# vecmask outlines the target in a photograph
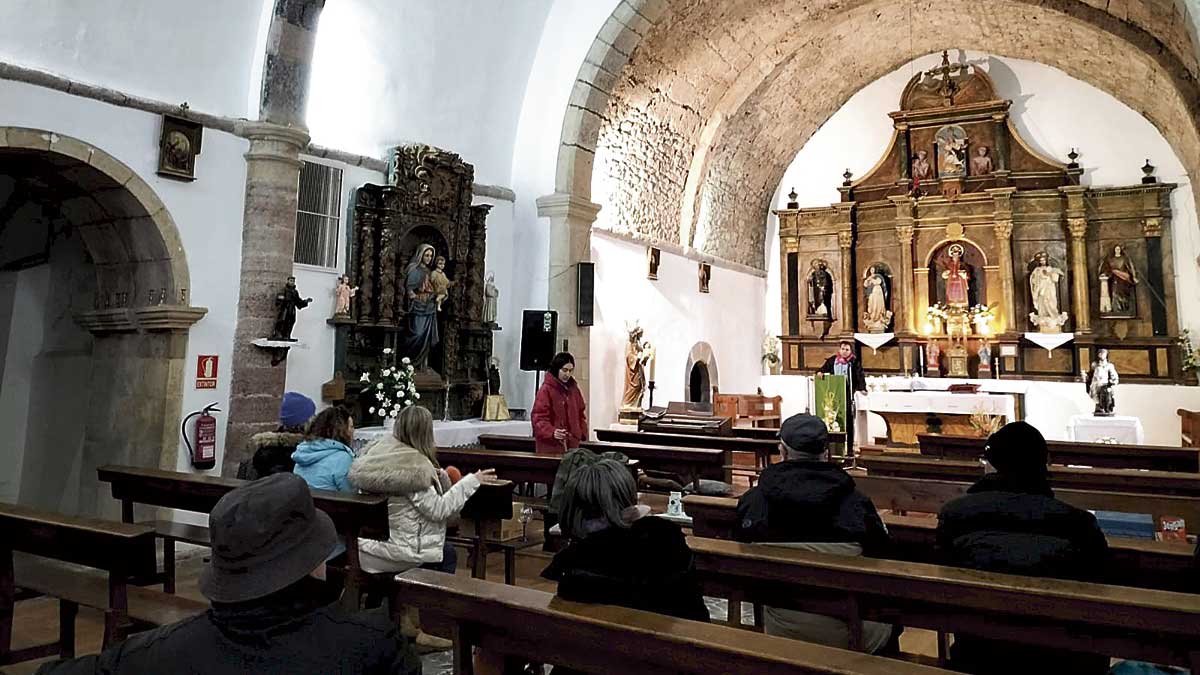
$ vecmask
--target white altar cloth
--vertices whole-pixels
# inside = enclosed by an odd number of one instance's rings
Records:
[[[1068,436],[1070,440],[1081,442],[1105,442],[1104,439],[1115,439],[1115,443],[1129,445],[1144,445],[1144,431],[1139,417],[1125,416],[1097,417],[1089,414],[1073,415],[1068,424]]]
[[[856,443],[859,447],[870,443],[868,428],[868,417],[871,412],[886,412],[939,413],[969,415],[976,412],[982,412],[992,415],[1004,415],[1006,422],[1016,420],[1016,404],[1014,396],[1004,393],[953,394],[946,391],[913,391],[859,392],[855,394],[856,417],[855,431]]]
[[[488,422],[476,418],[466,420],[450,421],[434,421],[434,438],[438,447],[461,447],[475,444],[481,434],[494,434],[532,437],[531,422],[515,420]],[[391,434],[391,429],[379,426],[356,429],[354,435],[354,449],[357,453],[368,443],[387,434]]]

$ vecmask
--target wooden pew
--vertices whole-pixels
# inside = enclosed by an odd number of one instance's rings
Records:
[[[1142,469],[1171,472],[1200,472],[1200,450],[1187,448],[1164,446],[1140,446],[1062,441],[1048,441],[1050,463],[1057,465],[1077,465],[1106,468],[1129,469]],[[955,436],[942,434],[918,434],[921,455],[942,458],[971,460],[982,458],[987,438]]]
[[[597,441],[583,441],[580,446],[598,453],[613,451],[621,452],[631,459],[637,459],[641,468],[645,470],[655,470],[676,474],[683,477],[686,485],[694,485],[698,479],[713,479],[732,484],[732,451],[728,449],[698,448],[687,448],[640,444]]]
[[[446,466],[453,466],[461,470],[464,474],[483,469],[495,469],[497,477],[515,483],[532,483],[547,485],[547,501],[561,461],[561,456],[508,451],[504,450],[460,448],[438,448],[439,462]],[[627,465],[636,480],[639,461],[631,459]]]
[[[547,662],[590,673],[721,675],[737,673],[759,673],[767,675],[936,675],[947,671],[781,638],[615,606],[577,604],[534,589],[507,586],[415,569],[395,578],[396,593],[404,602],[419,607],[423,618],[432,613],[452,623],[454,672],[460,675],[473,674],[472,649],[477,647],[485,651],[538,662]]]
[[[496,434],[480,434],[478,438],[479,445],[486,449],[491,450],[531,453],[535,453],[535,439],[531,436],[520,436]],[[446,449],[439,448],[439,458]]]
[[[1186,592],[1195,586],[1194,571],[1192,567],[1192,546],[1183,543],[1148,541],[1108,536],[1110,554],[1105,579],[1110,583],[1126,586]],[[896,547],[892,555],[899,560],[917,562],[938,562],[935,546],[937,519],[930,517],[916,517],[884,514],[882,518]],[[731,540],[737,523],[736,507],[737,499],[689,495],[684,498],[684,511],[693,519],[692,530],[695,536]]]
[[[1056,489],[1062,488],[1133,493],[1153,495],[1175,495],[1193,498],[1200,498],[1200,474],[1126,469],[1108,469],[1050,466],[1050,485]],[[964,482],[975,482],[985,473],[982,462],[932,458],[919,455],[886,454],[882,455],[863,455],[857,464],[873,475],[893,476]]]
[[[861,647],[863,620],[875,620],[949,633],[964,633],[1035,645],[1190,667],[1193,674],[1200,675],[1200,595],[1002,574],[927,564],[831,555],[785,548],[692,537],[687,540],[707,592],[763,604],[836,616],[849,622],[852,647]]]
[[[674,434],[608,429],[595,429],[597,440],[603,442],[628,443],[669,447],[690,448],[728,449],[733,452],[742,452],[754,454],[755,466],[760,468],[769,465],[771,456],[778,453],[778,440],[764,440],[725,436],[715,436],[688,434]]]
[[[1200,447],[1200,412],[1183,409],[1178,409],[1177,413],[1181,418],[1181,445],[1184,447],[1196,448]]]
[[[80,605],[97,609],[104,613],[104,646],[123,639],[132,621],[152,625],[165,625],[199,614],[207,609],[207,604],[129,585],[128,578],[153,574],[156,567],[155,534],[150,527],[63,515],[0,502],[0,665],[56,655],[66,658],[74,657],[76,615]],[[12,650],[15,592],[18,587],[59,599],[59,638],[57,642]],[[95,572],[66,566],[52,561],[91,567]]]
[[[779,428],[781,421],[781,406],[782,396],[768,397],[761,394],[724,394],[716,393],[713,398],[713,412],[715,416],[732,418],[734,427],[739,426],[739,422],[748,422],[751,428]]]
[[[113,497],[122,502],[122,521],[129,523],[134,521],[134,503],[208,514],[224,494],[246,483],[242,480],[137,467],[106,465],[98,469],[99,481],[110,483]],[[346,602],[349,607],[360,597],[365,577],[359,561],[358,538],[385,540],[389,537],[387,498],[382,496],[359,495],[313,490],[314,504],[331,518],[346,547],[347,563]],[[209,546],[208,528],[158,519],[150,524],[164,541],[164,590],[174,592],[174,541]]]

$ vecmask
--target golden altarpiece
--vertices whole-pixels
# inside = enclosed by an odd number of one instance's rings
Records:
[[[1125,381],[1183,381],[1175,341],[1179,331],[1172,259],[1170,193],[1176,186],[1157,182],[1148,161],[1141,184],[1101,188],[1080,186],[1081,168],[1073,151],[1067,165],[1042,156],[1022,140],[1010,118],[1010,100],[999,100],[988,74],[970,65],[951,64],[944,53],[941,67],[916,75],[903,91],[900,110],[891,114],[895,129],[886,154],[867,175],[854,182],[847,171],[839,203],[825,208],[798,208],[794,195],[787,209],[778,210],[781,264],[783,366],[786,373],[813,372],[835,351],[837,340],[858,335],[885,346],[861,349],[863,367],[872,372],[1067,380],[1078,378],[1104,346]]]

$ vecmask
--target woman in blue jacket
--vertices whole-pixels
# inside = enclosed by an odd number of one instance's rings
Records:
[[[292,455],[295,465],[293,471],[307,482],[312,489],[342,492],[355,492],[346,477],[355,454],[350,447],[353,437],[353,419],[347,410],[336,406],[328,408],[317,415],[310,424],[306,440],[298,444],[296,451]]]

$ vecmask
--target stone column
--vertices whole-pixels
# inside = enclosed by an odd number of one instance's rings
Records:
[[[1089,267],[1087,262],[1086,237],[1088,226],[1084,201],[1084,194],[1087,188],[1082,186],[1070,186],[1059,189],[1067,197],[1067,222],[1070,239],[1070,254],[1072,301],[1072,311],[1074,318],[1074,333],[1091,334],[1090,317],[1089,284]]]
[[[240,122],[235,131],[250,141],[247,160],[239,299],[235,331],[229,407],[221,475],[234,476],[239,462],[250,457],[247,440],[255,433],[276,427],[286,376],[286,365],[271,366],[271,352],[250,345],[254,339],[270,336],[275,317],[274,296],[292,273],[298,196],[299,154],[310,142],[304,120],[317,22],[326,0],[276,0],[267,39],[259,122]]]
[[[548,306],[558,312],[558,340],[556,349],[561,349],[564,339],[576,361],[575,377],[582,391],[587,394],[587,400],[591,401],[589,386],[590,327],[578,325],[578,263],[590,261],[590,232],[601,206],[566,192],[539,197],[536,201],[539,217],[550,219]]]
[[[319,16],[326,0],[275,0],[272,21],[267,38],[259,119],[287,126],[304,127],[312,56]]]
[[[1000,172],[1008,173],[1008,158],[1009,160],[1008,139],[1007,114],[998,114],[992,116],[994,127],[993,167],[995,171]]]
[[[309,143],[306,131],[260,122],[243,122],[237,131],[251,141],[246,155],[247,167],[237,320],[235,329],[229,412],[222,475],[233,476],[241,460],[249,458],[247,443],[252,434],[275,428],[286,376],[286,365],[271,366],[271,352],[251,345],[253,339],[270,337],[276,314],[274,298],[292,272],[298,195],[299,153]],[[316,289],[299,288],[302,294],[313,295]]]
[[[905,196],[889,198],[896,207],[896,228],[897,240],[901,250],[901,265],[900,276],[903,307],[900,313],[899,332],[910,335],[915,333],[914,305],[915,301],[913,288],[914,268],[913,251],[912,247],[915,230],[913,222],[913,201]]]
[[[1013,281],[1013,265],[1011,241],[1013,230],[1011,198],[1016,188],[1000,188],[987,191],[992,195],[994,203],[994,229],[998,254],[998,265],[1000,273],[1003,299],[1003,332],[1017,331],[1018,322],[1015,312],[1015,291]]]
[[[843,333],[851,333],[856,331],[856,319],[854,309],[854,294],[857,287],[857,280],[852,269],[851,248],[853,241],[853,233],[849,231],[842,231],[838,233],[838,238],[841,260],[842,292],[841,296]]]

